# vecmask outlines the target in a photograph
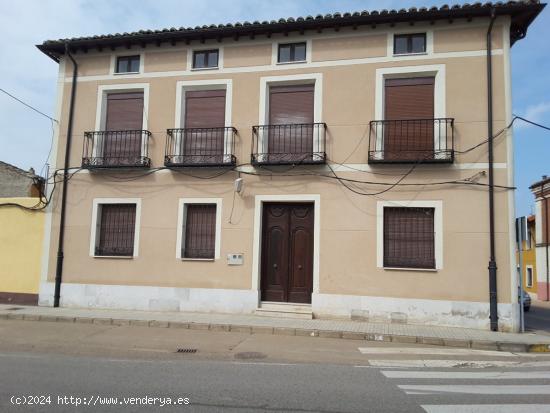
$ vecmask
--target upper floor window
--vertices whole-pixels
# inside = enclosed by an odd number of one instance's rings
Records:
[[[206,50],[194,51],[193,56],[193,69],[213,68],[218,68],[219,52],[218,48],[213,50]]]
[[[300,43],[296,43],[280,44],[278,50],[278,63],[301,62],[306,61],[306,43],[301,41]]]
[[[426,53],[426,33],[418,33],[416,34],[403,34],[394,36],[394,54],[397,55],[405,54]]]
[[[139,54],[134,56],[121,56],[117,57],[116,66],[116,73],[139,73],[140,69],[140,58]]]

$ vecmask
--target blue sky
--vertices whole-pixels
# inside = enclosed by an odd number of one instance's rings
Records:
[[[57,65],[33,47],[44,40],[78,36],[170,27],[190,26],[248,20],[267,20],[301,15],[349,11],[441,5],[445,2],[420,0],[362,0],[277,0],[232,0],[224,1],[202,0],[136,0],[130,1],[98,0],[28,0],[24,1],[0,0],[0,36],[4,40],[0,50],[0,87],[14,94],[49,114],[53,114],[57,74]],[[548,43],[550,36],[550,7],[548,7],[531,27],[526,39],[520,41],[512,48],[513,113],[550,125],[550,50]],[[47,158],[52,133],[50,122],[0,93],[0,159],[26,169],[32,166],[39,171]],[[517,200],[517,215],[530,214],[533,207],[533,199],[528,186],[545,174],[550,174],[550,133],[537,128],[518,123],[515,129],[515,145]]]

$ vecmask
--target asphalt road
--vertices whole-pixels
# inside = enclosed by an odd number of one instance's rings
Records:
[[[550,335],[550,302],[533,301],[529,312],[525,312],[525,320],[526,330],[536,332],[542,334]]]
[[[521,355],[429,346],[402,346],[347,340],[261,335],[155,328],[125,327],[0,320],[0,412],[179,412],[183,411],[204,412],[427,412],[435,413],[458,412],[550,412],[550,356]],[[177,348],[197,349],[197,353],[178,353]],[[42,402],[34,405],[15,405],[24,401]],[[182,404],[168,406],[168,399]]]

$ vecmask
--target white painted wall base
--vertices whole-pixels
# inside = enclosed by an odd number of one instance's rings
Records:
[[[235,313],[252,313],[257,309],[258,297],[257,292],[250,290],[183,288],[86,284],[79,284],[63,283],[61,291],[61,307],[94,308],[100,308],[153,311],[185,311]],[[53,306],[54,283],[44,282],[40,285],[39,306]]]
[[[63,283],[61,293],[61,307],[98,308],[153,311],[186,311],[249,314],[254,313],[258,306],[258,290],[183,288]],[[484,329],[489,329],[489,303],[457,301],[430,300],[312,293],[312,310],[315,316],[360,319],[372,322],[386,322],[445,326]],[[501,331],[517,331],[517,323],[518,305],[499,304],[499,326]],[[44,282],[40,285],[39,306],[53,306],[54,283]]]
[[[489,304],[478,302],[431,300],[421,299],[410,299],[383,297],[325,294],[313,294],[312,298],[312,309],[315,316],[322,317],[340,316],[367,320],[373,322],[418,324],[482,329],[489,330]],[[516,331],[517,325],[514,315],[517,311],[512,304],[499,304],[499,330],[504,331]]]

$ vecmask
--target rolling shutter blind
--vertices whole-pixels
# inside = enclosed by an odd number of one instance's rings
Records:
[[[435,245],[434,222],[434,208],[384,207],[384,267],[409,268],[435,268]]]
[[[387,122],[384,132],[384,149],[386,158],[415,159],[432,154],[434,149],[434,122],[429,120],[434,119],[434,77],[420,77],[422,78],[385,79],[385,120],[392,120],[399,121],[424,119],[428,121],[406,122]]]
[[[100,215],[99,241],[96,250],[96,255],[115,256],[132,256],[134,249],[135,219],[136,211],[136,204],[102,204],[100,211]]]
[[[185,128],[223,128],[225,125],[225,114],[226,90],[209,90],[207,91],[189,91],[185,93],[186,98],[185,107]],[[184,137],[184,150],[183,154],[190,155],[222,155],[224,152],[224,130],[220,129],[214,130],[210,129],[208,130],[192,131],[186,130]]]
[[[141,130],[143,127],[143,104],[144,106],[143,92],[137,92],[133,93],[108,93],[107,98],[106,129],[105,140],[103,150],[103,156],[106,158],[122,158],[126,159],[130,162],[135,162],[133,158],[141,156],[142,135]]]
[[[216,210],[216,204],[188,204],[186,208],[185,245],[181,255],[185,258],[196,258],[213,259],[215,255]]]
[[[274,154],[311,154],[313,147],[314,94],[314,85],[284,86],[270,87],[269,110],[269,121],[270,125],[285,125],[283,126],[274,126],[270,127],[268,142],[268,152]]]

